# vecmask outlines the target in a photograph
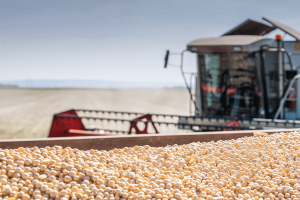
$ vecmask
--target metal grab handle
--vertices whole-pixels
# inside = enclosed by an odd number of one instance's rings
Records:
[[[195,108],[197,114],[199,110],[199,109],[197,105],[195,100],[194,99],[192,94],[191,89],[188,85],[188,83],[186,79],[185,74],[183,70],[183,59],[184,53],[188,50],[183,50],[181,54],[181,62],[180,67],[181,71],[185,84],[190,96],[191,101],[193,101]]]
[[[289,62],[288,62],[291,68],[291,72],[292,71],[296,70],[294,66],[293,65],[291,57],[291,54],[285,50],[283,52],[285,53],[287,57]]]
[[[296,79],[300,78],[300,74],[299,74],[295,76],[294,76],[287,89],[283,97],[280,101],[280,104],[278,109],[273,119],[277,119],[280,113],[281,112],[285,102],[292,86],[294,83]],[[298,102],[296,103],[300,103],[300,102]]]

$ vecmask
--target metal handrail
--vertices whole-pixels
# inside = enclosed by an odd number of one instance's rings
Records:
[[[190,96],[191,101],[194,103],[195,109],[198,113],[199,108],[198,108],[194,99],[193,98],[192,91],[191,93],[191,88],[189,88],[188,83],[185,76],[185,72],[183,70],[183,61],[184,53],[188,50],[183,50],[181,54],[181,60],[180,67],[181,73],[183,77],[185,84]]]
[[[299,74],[295,76],[294,76],[289,85],[283,97],[280,101],[280,103],[279,108],[278,108],[276,113],[273,119],[275,119],[273,120],[277,119],[282,110],[283,107],[289,93],[291,88],[294,83],[296,79],[300,78],[300,74]]]
[[[190,106],[190,115],[193,115],[192,111],[192,107],[191,103],[193,102],[195,104],[197,103],[195,102],[196,100],[195,94],[192,94],[193,98],[194,99],[190,99],[189,108]],[[197,78],[197,73],[190,73],[190,88],[192,88],[192,85],[193,77]],[[196,112],[196,107],[195,110]],[[196,90],[196,87],[195,88]]]

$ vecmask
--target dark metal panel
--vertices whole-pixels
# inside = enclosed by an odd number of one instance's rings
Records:
[[[265,24],[248,19],[249,20],[247,20],[236,27],[227,32],[228,33],[223,34],[223,36],[228,35],[264,35],[276,29],[275,27],[272,27]]]
[[[261,77],[263,89],[264,108],[265,112],[265,116],[266,118],[270,118],[269,110],[268,97],[266,84],[265,75],[265,65],[263,55],[263,50],[261,50],[260,53],[261,69]]]

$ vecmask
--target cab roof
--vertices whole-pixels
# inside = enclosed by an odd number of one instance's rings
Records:
[[[223,36],[216,38],[207,38],[195,40],[189,43],[188,46],[203,46],[222,45],[248,45],[261,40],[266,39],[264,36],[250,35],[225,35],[227,36]]]
[[[294,29],[282,24],[269,19],[263,18],[266,22],[267,21],[274,26],[269,26],[265,24],[251,20],[249,19],[227,32],[220,37],[214,38],[210,38],[198,39],[190,42],[187,46],[187,50],[193,52],[229,52],[234,51],[249,52],[258,51],[263,45],[272,46],[276,45],[275,40],[264,37],[264,35],[278,28],[295,38],[296,40],[300,41],[300,33]]]

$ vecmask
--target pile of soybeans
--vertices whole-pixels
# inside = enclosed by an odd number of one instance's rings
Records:
[[[168,200],[166,199],[217,200],[249,199],[254,200],[299,200],[300,196],[300,132],[278,133],[270,135],[260,132],[254,132],[254,137],[245,137],[234,140],[201,143],[197,142],[184,145],[175,145],[163,147],[138,146],[106,151],[91,150],[85,151],[69,148],[63,148],[59,146],[41,148],[35,147],[31,148],[5,149],[0,149],[0,166],[1,170],[0,181],[0,199],[25,199],[81,199],[122,200],[129,199],[136,200],[151,199]]]

